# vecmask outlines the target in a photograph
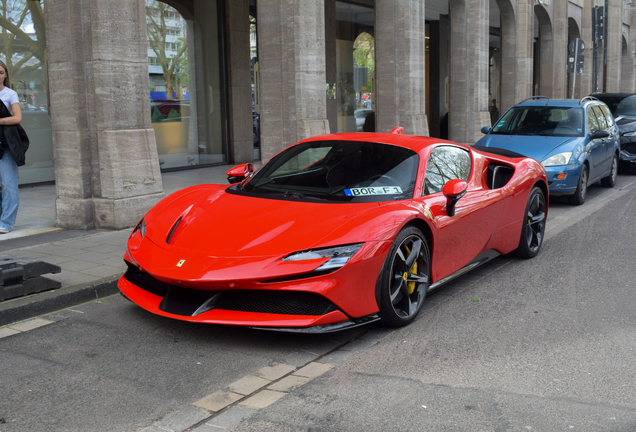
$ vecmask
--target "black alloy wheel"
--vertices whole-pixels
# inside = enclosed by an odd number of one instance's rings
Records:
[[[544,239],[544,235],[546,222],[546,211],[547,207],[544,193],[539,187],[535,186],[531,192],[528,199],[522,230],[520,242],[515,254],[523,258],[530,258],[534,257],[538,254]]]
[[[611,170],[609,175],[601,180],[601,185],[609,188],[614,187],[616,183],[618,172],[618,155],[614,155],[612,162]]]
[[[392,327],[398,327],[406,325],[413,321],[421,309],[430,284],[430,251],[426,240],[419,229],[409,226],[398,233],[387,258],[380,276],[379,313],[384,325]]]
[[[585,201],[587,191],[588,175],[588,170],[587,165],[583,165],[580,175],[578,184],[576,190],[574,194],[568,197],[570,204],[577,205],[582,205]]]

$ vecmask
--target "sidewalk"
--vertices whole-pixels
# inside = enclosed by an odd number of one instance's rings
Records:
[[[123,259],[127,238],[132,228],[114,231],[102,230],[83,231],[62,229],[55,226],[55,202],[56,194],[54,185],[20,188],[20,206],[15,227],[10,233],[0,235],[0,257],[25,257],[39,260],[60,266],[62,273],[43,275],[61,282],[62,288],[41,293],[0,302],[0,326],[27,319],[39,315],[117,293],[116,282],[126,268]],[[225,173],[231,166],[225,165],[214,167],[166,173],[162,174],[163,188],[166,195],[192,185],[208,183],[228,184]]]

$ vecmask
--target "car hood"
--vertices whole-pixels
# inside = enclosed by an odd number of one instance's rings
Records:
[[[616,124],[618,127],[620,132],[622,133],[636,130],[636,119],[631,118],[627,118],[620,117],[616,118]]]
[[[572,151],[573,147],[583,138],[577,137],[532,136],[489,134],[479,140],[475,145],[479,146],[499,148],[509,150],[535,159],[540,162],[553,153],[558,153],[554,150],[561,147],[563,151]]]
[[[356,227],[379,224],[381,213],[379,203],[332,204],[290,201],[252,197],[211,189],[183,195],[170,203],[148,223],[146,236],[159,247],[179,249],[202,253],[208,256],[233,257],[278,256],[315,247],[352,243],[371,240],[381,235],[378,230],[344,229],[341,227]]]

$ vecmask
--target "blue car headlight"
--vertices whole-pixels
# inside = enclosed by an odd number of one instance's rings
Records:
[[[563,152],[549,157],[540,163],[545,167],[567,165],[573,153],[571,152]]]
[[[342,267],[348,262],[363,245],[364,243],[355,244],[302,251],[293,253],[283,258],[283,261],[299,261],[319,259],[329,258],[329,260],[315,270],[317,272],[328,271],[332,271]]]

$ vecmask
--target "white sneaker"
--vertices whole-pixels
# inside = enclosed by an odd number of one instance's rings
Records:
[[[10,229],[2,227],[0,227],[0,234],[5,234],[10,232]]]

